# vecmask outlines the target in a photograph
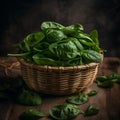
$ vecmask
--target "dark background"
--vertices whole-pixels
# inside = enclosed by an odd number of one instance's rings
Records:
[[[120,36],[119,32],[120,26],[120,7],[119,0],[1,0],[0,3],[0,56],[6,56],[8,52],[9,53],[13,53],[16,52],[15,45],[17,43],[23,39],[26,35],[32,32],[40,30],[40,26],[41,22],[46,21],[55,21],[60,23],[64,25],[68,25],[76,23],[80,23],[84,26],[85,32],[89,33],[91,31],[94,29],[97,29],[99,33],[100,46],[105,49],[107,50],[106,56],[115,56],[120,57]]]

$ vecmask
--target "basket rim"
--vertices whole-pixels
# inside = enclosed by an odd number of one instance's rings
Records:
[[[59,71],[65,71],[78,70],[89,68],[95,67],[99,65],[101,63],[95,63],[93,62],[88,64],[75,66],[64,66],[66,67],[62,66],[48,66],[46,65],[42,66],[44,65],[39,65],[27,62],[23,59],[21,58],[22,59],[18,59],[21,64],[31,68],[42,70],[46,70]]]

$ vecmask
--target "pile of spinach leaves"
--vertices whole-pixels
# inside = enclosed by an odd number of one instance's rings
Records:
[[[43,22],[41,25],[41,30],[37,32],[32,33],[28,35],[18,44],[19,52],[18,54],[7,54],[10,56],[19,56],[26,60],[28,62],[41,65],[60,66],[74,66],[86,64],[93,62],[95,62],[100,63],[102,59],[101,60],[100,50],[101,50],[99,46],[98,34],[97,30],[93,30],[92,32],[88,34],[84,32],[83,31],[83,26],[80,24],[75,24],[68,26],[64,26],[60,24],[55,22],[47,21],[48,22]]]

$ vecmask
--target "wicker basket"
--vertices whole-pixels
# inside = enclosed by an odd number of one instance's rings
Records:
[[[85,65],[76,66],[72,67],[59,67],[43,66],[31,64],[26,62],[22,59],[20,59],[21,67],[22,74],[26,84],[28,85],[28,87],[36,91],[47,94],[58,95],[67,95],[79,92],[79,91],[83,91],[85,89],[90,85],[92,84],[97,74],[98,70],[98,63],[92,63]]]

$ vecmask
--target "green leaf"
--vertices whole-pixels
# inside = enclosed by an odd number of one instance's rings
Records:
[[[18,46],[20,50],[20,51],[25,52],[31,51],[32,50],[32,46],[33,47],[39,43],[39,42],[43,40],[45,36],[44,36],[43,32],[33,32],[35,33],[28,34],[23,40],[23,42],[22,40]]]
[[[82,32],[75,32],[77,33],[73,36],[78,39],[79,39],[79,41],[83,44],[86,49],[89,49],[94,50],[98,52],[100,52],[100,50],[99,45],[90,37],[91,36]]]
[[[83,93],[80,94],[75,96],[68,97],[66,101],[69,103],[75,104],[76,105],[80,105],[86,103],[89,99],[88,95]]]
[[[102,61],[102,57],[101,57],[100,53],[97,52],[93,50],[85,50],[81,51],[82,53],[82,55],[84,63],[87,63],[85,64],[93,62],[100,63]]]
[[[50,51],[56,56],[58,57],[56,58],[63,59],[68,59],[75,58],[77,55],[77,53],[73,51],[77,51],[75,50],[77,49],[73,42],[69,41],[68,42],[64,42],[56,45],[57,44],[51,44],[49,47]]]
[[[46,58],[40,54],[38,53],[39,54],[35,54],[33,57],[33,59],[36,64],[43,65],[48,65],[52,66],[56,65],[56,61],[50,58]]]
[[[106,88],[111,88],[113,86],[113,82],[111,81],[107,81],[109,80],[105,81],[102,82],[98,81],[97,80],[97,84],[99,87]]]
[[[65,38],[67,38],[67,37],[61,30],[55,29],[46,29],[48,30],[44,30],[46,31],[44,32],[46,37],[45,38],[48,43],[53,43],[61,40]]]
[[[92,90],[86,95],[91,96],[93,96],[97,94],[98,92],[96,90]]]
[[[27,90],[23,89],[21,93],[18,95],[17,102],[21,104],[28,105],[34,105],[32,106],[36,105],[40,105],[42,101],[40,95],[37,93],[30,90]]]
[[[107,80],[107,76],[103,75],[105,76],[97,76],[96,79],[96,83],[98,81],[103,82]]]
[[[71,36],[72,37],[75,32],[83,30],[83,26],[81,24],[77,23],[69,26],[64,27],[62,30],[65,34]]]
[[[97,30],[93,30],[90,34],[90,38],[97,44],[95,45],[99,45],[98,35],[98,31]]]
[[[19,120],[36,120],[40,119],[40,118],[45,116],[45,113],[40,110],[34,109],[28,109],[26,110],[19,116]]]
[[[120,83],[120,74],[116,73],[112,73],[112,74],[106,76],[107,78],[107,79],[111,80],[111,81],[116,83]]]
[[[90,104],[86,110],[85,109],[84,116],[90,116],[98,114],[99,110],[99,109],[91,105]]]
[[[54,55],[55,53],[55,57],[56,55],[60,60],[64,59],[62,60],[67,60],[65,59],[69,60],[76,57],[78,54],[79,56],[79,49],[83,49],[82,45],[80,44],[75,43],[77,42],[77,39],[75,38],[70,37],[72,38],[67,38],[59,42],[51,44],[49,47],[49,49]]]
[[[74,36],[74,37],[78,39],[85,45],[89,46],[93,46],[94,44],[93,40],[86,34],[82,32],[76,32]]]
[[[107,88],[111,88],[114,84],[115,83],[120,83],[120,74],[116,73],[113,73],[109,75],[100,76],[96,77],[96,82],[99,87]]]
[[[31,49],[29,48],[34,46],[44,39],[45,36],[44,36],[43,32],[34,32],[36,33],[32,33],[26,36],[23,41],[25,42],[26,46],[28,46],[27,49],[28,47],[28,51]]]
[[[24,40],[22,40],[18,45],[18,47],[21,53],[22,51],[24,53],[25,52],[29,52],[30,51],[30,47],[26,41]]]
[[[40,53],[47,50],[50,44],[46,42],[42,42],[38,44],[33,47],[33,51],[34,50],[39,53]]]
[[[57,105],[51,108],[49,112],[50,116],[56,120],[69,120],[75,117],[80,113],[84,113],[78,108],[78,106],[70,104],[64,103],[65,104]]]
[[[83,45],[81,43],[78,39],[72,38],[71,41],[76,45],[77,49],[77,51],[80,51],[84,49]],[[72,41],[72,39],[73,39],[73,40]]]
[[[41,24],[41,29],[44,30],[49,28],[53,28],[62,29],[64,28],[64,26],[56,22],[46,21]]]
[[[83,65],[84,64],[82,60],[82,57],[80,55],[75,58],[67,61],[68,65],[71,66]]]

